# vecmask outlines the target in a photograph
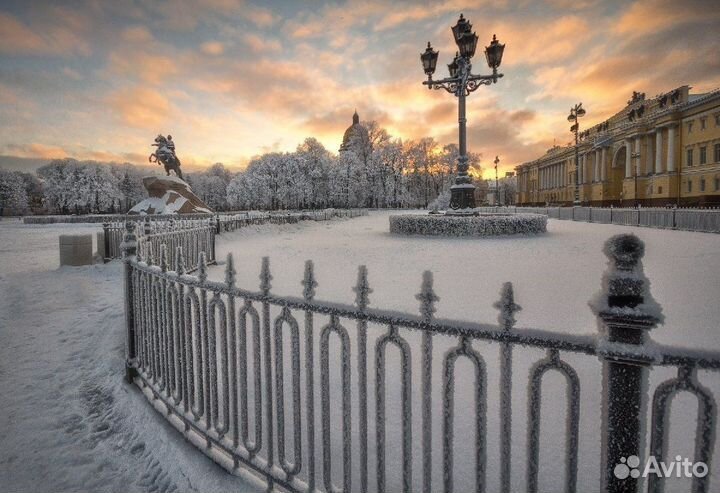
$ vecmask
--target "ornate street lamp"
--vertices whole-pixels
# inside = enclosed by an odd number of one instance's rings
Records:
[[[492,75],[476,75],[471,73],[471,60],[475,53],[479,37],[472,31],[472,24],[461,15],[455,26],[451,28],[458,50],[454,59],[448,66],[450,77],[433,81],[432,76],[435,70],[439,53],[431,48],[430,42],[424,53],[420,56],[424,71],[428,78],[423,84],[428,86],[428,89],[444,89],[458,97],[459,148],[456,182],[451,188],[451,197],[450,206],[454,214],[473,214],[475,206],[475,188],[468,173],[468,163],[466,139],[466,123],[465,100],[468,95],[482,85],[489,85],[497,82],[504,75],[496,71],[501,63],[505,45],[499,43],[494,34],[490,45],[485,48],[485,54],[488,65],[492,70]]]
[[[580,206],[579,187],[580,164],[579,162],[579,141],[578,137],[579,129],[579,121],[578,119],[586,114],[585,110],[582,107],[582,103],[580,102],[570,109],[570,113],[566,119],[573,124],[569,130],[574,133],[575,141],[575,160],[576,166],[574,200],[574,206]]]

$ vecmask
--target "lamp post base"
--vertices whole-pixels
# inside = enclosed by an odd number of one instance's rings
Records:
[[[450,215],[458,215],[475,214],[475,186],[470,183],[463,183],[450,186],[451,195],[450,206],[451,211],[447,211]]]

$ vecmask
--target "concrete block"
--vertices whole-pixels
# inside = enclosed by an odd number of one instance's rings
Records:
[[[83,234],[81,235],[60,235],[59,239],[60,261],[60,266],[67,265],[73,266],[90,265],[94,262],[92,253],[93,247],[92,234]]]

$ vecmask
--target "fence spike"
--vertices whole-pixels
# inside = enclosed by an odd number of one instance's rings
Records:
[[[421,292],[414,297],[420,302],[420,312],[424,319],[427,321],[431,320],[436,310],[435,306],[435,302],[439,301],[440,299],[433,290],[433,273],[430,271],[423,271],[423,280],[421,286]]]
[[[178,246],[176,249],[176,265],[175,269],[177,274],[181,275],[185,274],[185,263],[182,246]]]
[[[516,325],[515,313],[522,310],[521,306],[515,303],[513,286],[511,282],[505,282],[502,287],[500,293],[500,300],[492,305],[499,310],[498,323],[506,330],[510,330]]]
[[[259,278],[261,282],[260,284],[260,288],[264,295],[268,295],[272,286],[271,285],[271,281],[273,278],[270,272],[270,262],[268,256],[262,258],[261,272]]]
[[[165,243],[160,244],[160,261],[159,259],[160,267],[162,272],[166,272],[168,267],[167,256],[167,251],[166,253],[167,248]]]
[[[315,295],[315,289],[318,285],[315,278],[314,273],[314,264],[312,260],[307,260],[305,263],[305,269],[303,281],[301,283],[303,286],[303,296],[306,301],[312,301]]]
[[[225,274],[225,281],[229,288],[235,288],[236,276],[236,271],[234,267],[234,261],[232,253],[228,253],[227,258]]]
[[[365,265],[359,265],[358,272],[357,283],[353,290],[356,294],[355,303],[360,310],[365,310],[369,304],[369,294],[373,292],[368,283],[367,268]]]
[[[206,255],[204,251],[199,253],[198,270],[198,278],[201,282],[205,282],[207,279],[207,268]]]

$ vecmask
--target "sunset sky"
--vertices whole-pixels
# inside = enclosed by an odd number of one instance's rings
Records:
[[[495,33],[506,48],[501,70],[506,76],[496,85],[479,89],[468,98],[468,148],[483,155],[482,165],[488,171],[496,154],[500,156],[502,172],[539,155],[554,143],[565,144],[571,139],[566,118],[570,106],[581,100],[589,113],[581,124],[585,127],[604,120],[623,106],[635,89],[651,96],[686,83],[699,93],[720,87],[720,9],[715,1],[646,0],[618,2],[596,0],[395,2],[244,2],[240,0],[163,1],[134,0],[55,2],[3,1],[0,7],[0,164],[10,156],[45,159],[65,156],[106,161],[145,162],[156,134],[172,133],[182,164],[203,166],[220,161],[231,167],[243,167],[252,156],[271,150],[292,151],[305,137],[315,136],[335,153],[355,107],[363,120],[375,119],[395,136],[409,139],[432,135],[443,144],[457,141],[457,101],[451,94],[425,89],[419,55],[429,39],[440,52],[437,76],[444,76],[455,49],[450,29],[461,11],[472,23],[484,47]],[[486,73],[488,69],[479,45],[473,72]]]

